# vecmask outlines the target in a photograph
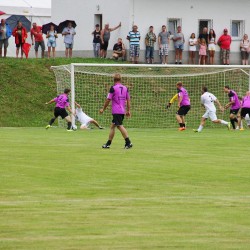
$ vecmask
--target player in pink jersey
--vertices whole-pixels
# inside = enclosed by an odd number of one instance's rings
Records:
[[[112,123],[110,129],[109,138],[106,144],[105,144],[101,147],[106,149],[110,148],[110,146],[115,135],[115,128],[117,127],[120,131],[122,135],[125,140],[125,149],[129,149],[133,146],[128,136],[128,135],[127,131],[123,125],[124,114],[125,116],[125,113],[127,117],[131,117],[130,108],[130,96],[127,87],[121,84],[121,78],[120,74],[115,74],[114,77],[114,84],[110,89],[109,93],[102,109],[99,110],[100,114],[102,114],[108,106],[111,100],[112,104],[112,112],[113,118]]]
[[[56,102],[56,106],[54,110],[54,117],[50,120],[49,125],[46,126],[46,129],[50,128],[58,116],[62,116],[61,117],[63,120],[65,118],[68,124],[67,130],[70,131],[72,131],[72,123],[70,115],[67,113],[66,108],[71,114],[72,112],[72,110],[71,110],[68,98],[68,94],[69,94],[71,90],[66,88],[64,91],[64,93],[51,100],[48,102],[46,102],[46,105],[49,104]]]
[[[167,106],[168,109],[174,101],[175,99],[177,100],[178,98],[178,110],[176,113],[176,117],[177,121],[179,124],[179,131],[183,131],[186,129],[185,120],[185,115],[187,114],[191,107],[190,104],[190,99],[187,90],[183,87],[183,83],[181,82],[177,82],[176,86],[177,88],[177,92],[178,92],[171,100]]]
[[[246,94],[247,95],[243,97],[242,102],[241,115],[241,119],[245,119],[249,128],[250,128],[250,91],[247,91]]]
[[[230,107],[230,116],[229,116],[231,124],[232,124],[233,129],[236,129],[235,125],[235,121],[239,126],[238,122],[237,115],[241,107],[239,98],[238,97],[237,93],[228,86],[225,86],[224,88],[224,92],[228,94],[229,100],[229,104],[228,102],[225,106],[225,110],[226,109]]]

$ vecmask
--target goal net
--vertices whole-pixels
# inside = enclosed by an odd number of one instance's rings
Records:
[[[204,112],[204,108],[200,105],[201,88],[204,86],[217,97],[222,104],[228,103],[228,96],[224,93],[223,88],[226,85],[237,92],[239,96],[243,96],[249,88],[249,68],[245,66],[216,66],[180,65],[176,66],[172,65],[141,65],[119,64],[72,64],[52,67],[56,77],[57,87],[58,94],[63,92],[64,88],[71,88],[72,92],[70,97],[73,110],[75,101],[80,104],[86,114],[95,119],[103,126],[108,126],[111,122],[111,111],[110,107],[106,110],[104,114],[100,116],[99,111],[102,107],[110,88],[113,84],[113,74],[120,73],[122,77],[122,83],[129,88],[131,99],[131,109],[132,117],[125,121],[126,127],[135,128],[171,128],[177,126],[175,118],[175,114],[177,110],[177,103],[173,103],[170,109],[166,110],[166,105],[173,95],[177,93],[176,86],[176,82],[182,81],[189,94],[191,102],[191,109],[186,117],[187,127],[197,127]],[[228,120],[229,114],[228,109],[223,113],[218,110],[217,114],[219,118]],[[60,120],[58,125],[63,126],[64,122]],[[213,126],[211,122],[207,122],[207,126]]]

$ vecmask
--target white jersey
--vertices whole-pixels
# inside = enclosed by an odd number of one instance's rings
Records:
[[[214,101],[218,100],[217,99],[212,93],[206,92],[201,96],[201,102],[205,107],[207,112],[208,111],[216,112],[216,108],[214,104]]]
[[[87,127],[89,124],[89,122],[93,120],[92,118],[87,115],[83,112],[82,108],[76,108],[76,121],[80,122],[81,125],[83,125]]]

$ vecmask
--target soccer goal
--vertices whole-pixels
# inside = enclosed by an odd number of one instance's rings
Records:
[[[74,101],[79,102],[86,114],[98,120],[103,126],[107,126],[111,123],[110,106],[103,115],[99,115],[99,109],[102,107],[110,88],[113,84],[113,74],[120,73],[122,77],[122,83],[126,85],[129,89],[131,97],[131,109],[132,117],[126,120],[126,127],[135,128],[167,128],[176,127],[175,114],[177,110],[177,103],[173,104],[170,109],[166,110],[166,105],[173,95],[177,93],[176,88],[176,83],[180,81],[183,82],[185,88],[188,90],[191,102],[191,109],[186,118],[188,127],[196,127],[199,122],[204,110],[200,103],[201,90],[202,86],[207,86],[209,91],[213,93],[220,101],[222,105],[228,103],[228,97],[223,91],[223,86],[228,85],[241,96],[245,95],[246,91],[250,89],[250,67],[246,66],[209,66],[187,65],[142,65],[120,64],[85,64],[73,63],[70,65],[56,66],[52,68],[56,76],[57,88],[58,93],[63,92],[64,88],[68,87],[72,88],[71,99],[72,106],[74,110]],[[227,120],[229,115],[228,110],[221,114],[218,109],[218,117]],[[60,126],[63,126],[62,121],[59,121]],[[213,126],[211,122],[206,126]]]

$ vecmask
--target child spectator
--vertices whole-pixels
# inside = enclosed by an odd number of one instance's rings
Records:
[[[201,40],[199,52],[199,64],[201,64],[205,65],[205,60],[206,56],[207,52],[206,54],[207,47],[206,42],[204,38],[201,39]]]
[[[192,33],[189,40],[189,64],[195,64],[196,46],[197,48],[197,39],[195,37],[195,33]]]

